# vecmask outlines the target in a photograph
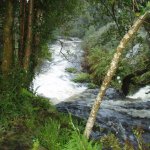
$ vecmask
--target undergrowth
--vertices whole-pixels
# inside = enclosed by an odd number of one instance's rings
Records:
[[[15,78],[7,83],[7,80],[1,80],[0,91],[1,91],[0,96],[0,150],[98,150],[105,149],[120,150],[121,145],[114,135],[109,135],[105,137],[98,141],[87,140],[82,134],[86,123],[82,123],[82,121],[69,115],[58,112],[55,107],[51,104],[49,100],[45,98],[37,96],[32,92],[29,89],[23,88],[21,82],[23,78],[21,78],[14,76]],[[138,147],[142,150],[143,146],[141,142],[141,134],[134,132],[137,136],[138,140]],[[132,150],[132,145],[131,147],[128,143],[124,145],[124,150]],[[20,82],[17,82],[17,79],[19,79]]]
[[[90,82],[90,75],[87,73],[82,73],[84,72],[77,74],[75,78],[71,80],[75,81],[73,82],[85,83]]]

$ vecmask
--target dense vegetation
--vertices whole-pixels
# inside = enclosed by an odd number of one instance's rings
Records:
[[[131,3],[131,1],[102,1],[104,0],[98,1],[88,1],[90,2],[85,4],[84,11],[77,21],[74,24],[74,28],[69,33],[73,36],[79,36],[83,38],[83,42],[82,46],[85,52],[85,58],[83,64],[84,70],[90,73],[91,79],[95,83],[99,85],[101,84],[105,74],[108,68],[113,55],[116,48],[124,34],[127,32],[137,16],[141,14],[149,8],[147,1]],[[149,18],[147,18],[144,25],[137,34],[135,39],[131,41],[123,55],[117,72],[112,82],[112,86],[116,87],[126,95],[130,92],[136,91],[139,88],[149,84],[150,83],[149,76],[150,75],[149,68],[150,63],[149,54],[149,36],[150,38],[149,29]],[[78,34],[81,33],[81,35]]]
[[[116,138],[112,134],[97,141],[89,141],[81,134],[84,128],[85,123],[77,118],[71,118],[71,116],[57,112],[57,111],[48,100],[42,97],[38,97],[32,90],[32,83],[35,73],[35,68],[40,64],[43,59],[50,59],[51,55],[48,49],[48,44],[53,42],[57,35],[68,35],[83,38],[84,59],[83,66],[85,71],[90,74],[84,73],[78,74],[74,81],[89,82],[89,86],[96,87],[94,83],[100,85],[103,79],[115,49],[123,35],[127,32],[134,19],[148,8],[150,4],[145,1],[136,1],[133,4],[131,0],[123,1],[118,1],[114,0],[106,1],[89,0],[85,1],[75,0],[56,0],[52,1],[48,0],[43,1],[41,0],[22,0],[18,1],[12,0],[1,0],[0,3],[0,123],[0,149],[8,150],[31,149],[35,150],[39,149],[60,150],[58,149],[71,150],[75,149],[82,150],[91,150],[105,148],[109,148],[121,150],[122,146]],[[131,43],[124,54],[112,85],[122,90],[125,95],[128,94],[130,83],[134,90],[139,87],[146,85],[150,83],[150,61],[149,57],[150,53],[149,49],[150,27],[148,18],[143,27],[136,37]],[[133,149],[133,147],[128,143],[124,145],[124,150]],[[74,73],[77,71],[73,68],[69,68],[65,70]],[[133,46],[139,46],[138,50],[134,51]],[[141,147],[141,142],[138,147]]]

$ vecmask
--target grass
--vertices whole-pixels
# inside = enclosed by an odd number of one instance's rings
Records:
[[[68,67],[70,68],[66,68],[65,71],[71,73],[77,73],[77,69],[72,67]]]
[[[87,73],[79,73],[79,75],[78,73],[74,79],[71,79],[75,82],[81,83],[85,83],[90,82],[90,75]]]
[[[98,88],[98,85],[95,84],[91,82],[92,83],[88,83],[88,85],[87,85],[89,89],[93,89]]]
[[[36,150],[44,149],[47,150],[59,150],[66,149],[70,144],[70,139],[75,131],[73,125],[78,126],[78,119],[74,118],[70,122],[70,117],[69,115],[58,112],[53,105],[51,105],[49,100],[42,97],[36,96],[28,90],[24,88],[18,87],[18,93],[12,93],[14,85],[11,88],[10,84],[6,89],[0,87],[2,92],[0,94],[1,101],[0,102],[0,123],[1,121],[0,128],[0,149],[7,150]],[[83,125],[78,127],[83,130]]]
[[[70,115],[65,114],[58,112],[54,106],[50,104],[49,100],[42,97],[37,96],[28,90],[24,88],[22,88],[20,83],[13,81],[13,84],[8,84],[5,86],[0,85],[0,92],[1,90],[0,97],[0,149],[5,150],[97,150],[101,150],[103,146],[103,148],[113,149],[115,150],[120,148],[120,144],[118,140],[117,141],[115,136],[109,135],[96,142],[97,141],[89,141],[82,135],[85,125],[82,121],[77,118],[73,117],[71,119]],[[141,142],[141,138],[140,133],[136,132],[140,149],[142,149],[143,145]],[[128,150],[133,148],[127,143],[124,147]],[[18,78],[14,78],[14,80],[18,80]],[[89,81],[89,75],[83,75],[88,76]]]
[[[62,141],[66,141],[65,137],[71,132],[72,128],[68,121],[68,116],[58,112],[57,111],[54,106],[50,104],[49,100],[42,97],[38,97],[33,94],[27,90],[25,89],[21,89],[19,94],[15,96],[15,94],[10,97],[9,98],[10,94],[6,93],[9,95],[7,97],[5,94],[5,99],[2,95],[0,96],[4,98],[3,101],[0,101],[0,107],[4,109],[0,109],[0,123],[1,121],[0,130],[0,148],[3,149],[13,149],[11,150],[20,149],[30,149],[35,148],[38,144],[39,142],[39,146],[48,149],[52,148],[53,150],[61,148],[57,146],[61,146],[63,142]],[[65,139],[61,141],[59,137],[58,134],[64,135],[62,136],[60,136],[61,138],[64,136],[64,138]]]

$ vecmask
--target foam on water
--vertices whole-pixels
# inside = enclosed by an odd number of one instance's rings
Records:
[[[80,46],[80,42],[82,42],[78,39],[68,40],[64,40],[62,38],[60,42],[58,41],[54,44],[52,45],[50,49],[53,51],[53,59],[51,63],[50,63],[46,61],[44,62],[44,66],[47,66],[46,71],[37,75],[33,81],[33,87],[37,94],[40,95],[50,98],[53,103],[55,104],[65,100],[66,99],[76,94],[78,94],[82,92],[86,89],[86,86],[75,83],[71,81],[71,77],[70,73],[66,72],[65,69],[65,68],[75,66],[76,68],[77,64],[79,69],[80,67],[80,55],[74,55],[77,53],[82,53]],[[71,58],[70,61],[65,58],[63,57],[64,53],[66,56],[71,55],[67,58]],[[60,49],[63,53],[63,56],[61,52],[60,54]],[[61,44],[63,43],[63,47],[60,46],[62,46]],[[72,59],[73,62],[71,62]]]
[[[146,86],[143,88],[142,88],[137,92],[133,95],[131,96],[127,96],[130,98],[137,99],[148,100],[149,99],[150,101],[150,86],[148,85]]]

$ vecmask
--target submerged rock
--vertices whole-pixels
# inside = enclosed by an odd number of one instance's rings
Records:
[[[138,128],[143,130],[144,131],[143,136],[143,138],[146,143],[150,143],[150,99],[148,100],[143,101],[140,99],[125,99],[123,95],[117,91],[111,88],[109,89],[108,89],[105,96],[97,115],[96,124],[96,128],[94,128],[94,130],[91,135],[92,138],[97,139],[106,134],[110,132],[114,133],[118,138],[122,141],[128,140],[135,144],[136,143],[136,139],[134,134],[133,133],[133,129],[134,129]],[[59,111],[69,113],[82,119],[87,119],[89,115],[91,108],[92,105],[97,95],[98,91],[98,89],[89,89],[78,95],[76,95],[70,98],[65,102],[60,103],[56,105],[56,106]],[[99,131],[99,126],[103,130]]]

